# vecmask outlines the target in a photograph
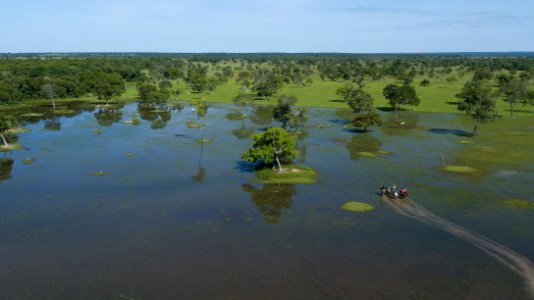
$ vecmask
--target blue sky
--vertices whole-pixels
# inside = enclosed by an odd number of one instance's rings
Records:
[[[534,51],[534,0],[445,0],[441,1],[427,0],[380,0],[374,1],[320,0],[231,0],[225,1],[203,0],[19,0],[0,0],[0,52],[113,52],[117,51],[140,52],[349,52],[353,53],[386,52],[447,52],[470,51]]]

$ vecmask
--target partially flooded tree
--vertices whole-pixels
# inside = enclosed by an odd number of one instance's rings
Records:
[[[275,120],[282,123],[282,128],[286,128],[287,124],[294,116],[292,109],[292,105],[293,105],[297,102],[297,98],[294,96],[290,96],[280,95],[278,98],[278,102],[277,106],[273,109],[273,116]]]
[[[94,94],[99,98],[97,99],[106,101],[107,106],[110,100],[115,97],[119,97],[125,90],[125,85],[124,81],[120,75],[115,73],[108,74],[103,73],[98,74],[96,82],[94,83],[93,90]]]
[[[4,147],[7,148],[10,146],[5,136],[6,131],[12,128],[14,128],[18,126],[18,122],[16,118],[14,116],[8,115],[1,115],[0,118],[0,137],[2,141]]]
[[[282,165],[281,161],[291,161],[298,156],[298,152],[296,149],[296,144],[295,137],[282,128],[277,128],[276,127],[267,129],[264,133],[253,135],[253,142],[252,147],[242,154],[242,158],[252,163],[269,167],[277,166],[278,172],[282,172]]]
[[[460,92],[455,96],[462,100],[458,105],[458,110],[463,111],[475,120],[475,125],[471,135],[475,136],[479,124],[484,123],[493,122],[498,116],[496,109],[495,93],[491,89],[487,81],[479,80],[467,81]]]
[[[56,110],[55,99],[57,96],[57,88],[54,84],[50,83],[46,83],[41,86],[41,90],[45,97],[52,101],[53,109]]]
[[[343,96],[343,98],[347,103],[350,108],[357,114],[352,124],[356,127],[360,127],[363,131],[367,131],[367,128],[375,124],[381,126],[382,123],[380,115],[376,110],[373,105],[374,100],[370,94],[366,92],[360,87],[356,88],[351,85],[347,85],[344,89],[338,90],[338,93]]]

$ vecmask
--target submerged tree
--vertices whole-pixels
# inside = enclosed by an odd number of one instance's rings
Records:
[[[2,139],[3,145],[5,148],[9,147],[9,145],[5,136],[5,132],[10,129],[18,126],[18,121],[14,116],[8,115],[0,115],[0,138]]]
[[[455,96],[462,100],[458,105],[458,110],[463,111],[475,120],[475,125],[471,135],[475,135],[479,124],[484,123],[493,122],[498,116],[495,107],[496,103],[495,98],[495,94],[487,82],[481,80],[467,81],[460,92]]]
[[[242,158],[252,163],[269,167],[277,166],[279,172],[282,172],[282,167],[281,160],[289,162],[299,155],[296,149],[296,144],[295,137],[283,129],[274,127],[268,129],[263,133],[253,135],[253,142],[252,147],[242,154]]]
[[[297,102],[297,98],[294,96],[290,96],[280,95],[278,98],[278,102],[277,106],[273,109],[273,116],[275,120],[282,123],[282,128],[286,128],[288,121],[289,123],[294,116],[292,110],[292,106]]]
[[[361,127],[363,131],[367,131],[367,128],[375,124],[379,126],[382,124],[381,118],[379,113],[375,109],[373,104],[374,100],[370,94],[364,91],[362,87],[355,88],[351,85],[348,85],[343,89],[338,90],[338,94],[342,95],[345,101],[347,101],[348,106],[357,114],[352,122],[355,127]]]
[[[46,83],[41,86],[42,93],[49,99],[52,101],[53,108],[54,110],[56,109],[55,100],[56,96],[57,98],[57,88],[54,84],[50,83]]]

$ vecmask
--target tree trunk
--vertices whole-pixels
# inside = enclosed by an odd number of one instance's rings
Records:
[[[281,173],[282,171],[282,166],[279,159],[279,158],[278,154],[275,158],[278,168],[278,173]]]
[[[509,103],[510,107],[510,117],[513,118],[514,108],[513,109],[513,104],[511,103]]]
[[[479,124],[476,124],[472,132],[472,136],[475,136],[477,131],[478,125]]]
[[[4,146],[7,146],[5,147],[9,146],[3,134],[0,133],[0,137],[1,137],[4,144]]]
[[[55,112],[56,108],[55,101],[56,100],[52,99],[53,105],[53,109]]]

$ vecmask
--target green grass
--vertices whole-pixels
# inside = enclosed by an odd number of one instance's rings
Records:
[[[278,183],[293,184],[312,184],[317,182],[317,173],[312,169],[307,167],[292,165],[283,166],[284,171],[281,173],[277,173],[279,171],[268,168],[259,170],[256,172],[256,176],[259,182],[261,183],[280,184]]]
[[[449,83],[445,79],[448,75],[437,74],[434,78],[430,78],[430,86],[422,86],[418,84],[426,77],[418,76],[414,79],[413,84],[421,101],[420,106],[404,106],[405,109],[422,112],[439,112],[460,113],[457,109],[458,100],[455,96],[461,89],[466,81],[471,79],[473,73],[467,73],[461,77],[454,72],[459,80]],[[275,95],[265,100],[252,100],[257,104],[276,104],[278,94],[294,95],[298,98],[297,106],[314,107],[347,108],[347,104],[341,101],[335,90],[350,82],[346,81],[339,81],[321,80],[317,71],[310,77],[314,83],[301,85],[287,84]],[[242,89],[241,85],[235,82],[235,77],[227,82],[220,85],[212,92],[205,95],[205,101],[216,103],[232,103],[234,98]],[[376,108],[390,108],[382,93],[384,87],[390,83],[402,84],[393,78],[385,78],[377,81],[366,80],[364,89],[374,97]],[[178,98],[174,97],[170,102],[178,100],[189,102],[200,99],[201,94],[193,92],[189,86],[182,80],[173,80],[173,89],[179,88],[182,92]],[[123,96],[113,100],[121,102],[137,100],[136,83],[128,82]],[[25,101],[16,105],[0,105],[0,110],[8,110],[14,107],[31,107],[35,105],[50,104],[50,100],[46,99]],[[56,104],[69,101],[87,101],[93,103],[101,102],[94,95],[75,99],[56,99]],[[497,99],[497,110],[502,115],[509,115],[508,106],[502,99]],[[518,114],[528,114],[524,107],[517,105]],[[236,77],[239,71],[235,70]],[[232,64],[235,68],[238,64]]]

